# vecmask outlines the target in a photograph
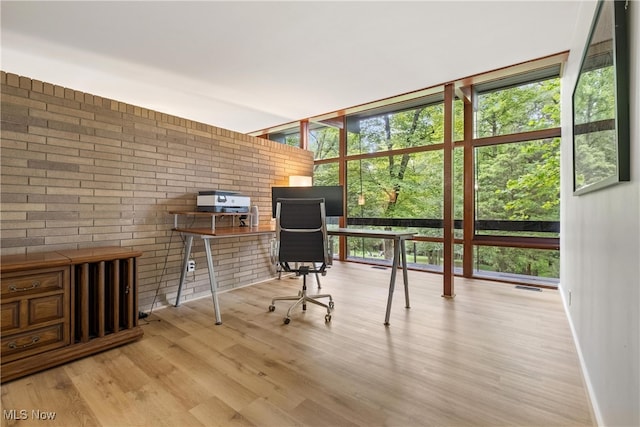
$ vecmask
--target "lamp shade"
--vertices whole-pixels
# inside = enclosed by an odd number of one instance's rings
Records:
[[[294,187],[308,187],[312,186],[312,177],[310,176],[305,176],[293,175],[289,177],[289,186]]]

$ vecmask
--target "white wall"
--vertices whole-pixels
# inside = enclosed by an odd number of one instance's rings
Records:
[[[572,155],[571,96],[596,4],[593,0],[582,3],[577,21],[573,43],[563,79],[562,110],[561,223],[561,291],[573,330],[599,425],[614,426],[640,426],[640,221],[640,132],[638,120],[640,116],[639,59],[640,2],[630,1],[630,53],[631,181],[581,196],[572,196]]]

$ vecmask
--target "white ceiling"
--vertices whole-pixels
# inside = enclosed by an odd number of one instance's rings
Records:
[[[139,1],[13,2],[1,1],[2,70],[170,114],[245,133],[365,103],[552,54],[569,49],[581,2],[577,1],[323,1],[225,1]]]

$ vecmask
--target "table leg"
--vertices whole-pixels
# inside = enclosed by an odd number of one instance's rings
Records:
[[[408,274],[406,256],[405,239],[400,240],[401,248],[402,263],[403,275],[405,295],[405,308],[410,308],[409,296],[408,281]]]
[[[216,320],[216,325],[222,324],[221,316],[220,311],[217,293],[217,283],[215,278],[215,274],[209,239],[204,239],[204,243],[208,265],[210,285],[213,301]]]
[[[192,246],[193,236],[191,235],[186,235],[185,246],[185,251],[182,268],[179,285],[177,293],[175,307],[179,307],[182,288],[186,278],[188,266],[188,259],[189,261]]]
[[[400,249],[399,240],[394,239],[394,243],[393,250],[394,251],[392,263],[392,270],[390,282],[389,287],[389,291],[387,305],[385,320],[385,324],[387,327],[390,323],[389,322],[391,308],[396,277],[399,258]]]

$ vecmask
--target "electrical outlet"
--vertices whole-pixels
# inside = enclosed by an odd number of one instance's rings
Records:
[[[194,272],[196,268],[196,264],[195,260],[189,260],[187,266],[187,272]]]

